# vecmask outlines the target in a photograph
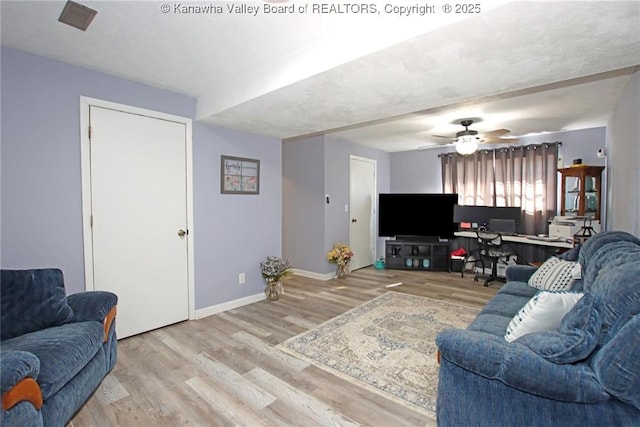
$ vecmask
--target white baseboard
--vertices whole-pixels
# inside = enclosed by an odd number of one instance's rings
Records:
[[[199,319],[246,305],[263,300],[265,300],[265,295],[261,291],[261,293],[241,298],[235,300],[196,310],[194,319]],[[302,270],[297,269],[293,269],[293,273],[300,276],[325,281],[335,278],[335,273],[328,273],[324,274]]]
[[[335,273],[326,273],[324,274],[308,271],[293,268],[293,273],[300,276],[320,280],[326,281],[335,278]]]
[[[195,319],[199,319],[220,313],[229,310],[263,300],[265,300],[265,294],[261,292],[261,293],[241,298],[235,300],[196,310],[195,313]]]

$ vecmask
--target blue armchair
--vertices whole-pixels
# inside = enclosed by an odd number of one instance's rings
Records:
[[[115,365],[117,358],[117,342],[115,327],[117,296],[113,293],[97,291],[80,293],[66,296],[62,271],[58,269],[35,269],[31,270],[2,270],[0,280],[1,321],[0,366],[0,377],[2,397],[2,408],[0,424],[4,426],[64,426],[92,394]]]

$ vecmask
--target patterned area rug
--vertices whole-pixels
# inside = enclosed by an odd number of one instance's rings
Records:
[[[438,332],[448,328],[465,328],[477,315],[478,309],[443,302],[433,299],[395,292],[388,292],[281,344],[280,348],[319,367],[377,393],[411,407],[417,411],[434,418],[438,379],[437,348],[434,341]]]

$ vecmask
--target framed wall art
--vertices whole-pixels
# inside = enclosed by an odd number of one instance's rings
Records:
[[[260,164],[260,160],[222,155],[221,158],[221,193],[226,194],[259,194]]]

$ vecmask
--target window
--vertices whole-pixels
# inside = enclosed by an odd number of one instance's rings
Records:
[[[557,212],[557,163],[559,142],[534,145],[500,148],[493,150],[481,150],[466,156],[455,153],[441,154],[443,193],[459,193],[459,204],[464,205],[521,207],[524,212],[524,223],[521,228],[527,234],[547,233],[548,222]]]

